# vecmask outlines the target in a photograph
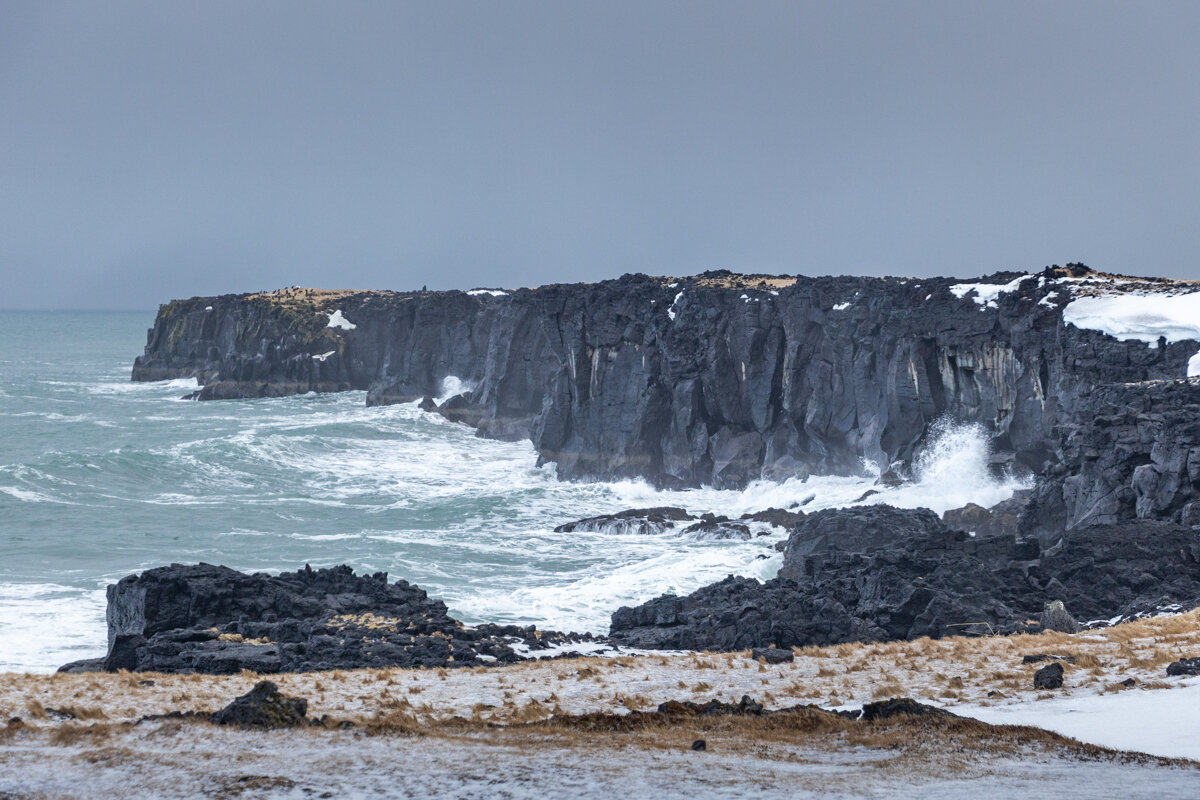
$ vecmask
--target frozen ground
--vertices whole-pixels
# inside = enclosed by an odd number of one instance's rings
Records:
[[[957,706],[954,711],[992,724],[1009,725],[1029,725],[1053,731],[1075,739],[1121,750],[1129,750],[1200,761],[1200,678],[1185,679],[1170,690],[1145,693],[1129,692],[1098,697],[1088,695],[1059,697],[1039,702],[987,707]]]
[[[1080,757],[1067,748],[1030,747],[1025,753],[993,757],[981,752],[931,750],[920,753],[797,736],[791,741],[748,742],[706,731],[707,752],[693,752],[690,746],[695,730],[653,732],[653,738],[608,733],[582,737],[494,732],[453,735],[368,735],[355,731],[304,730],[263,734],[224,729],[198,723],[160,722],[131,727],[98,740],[87,737],[57,744],[47,732],[0,745],[0,797],[65,798],[116,796],[128,798],[255,797],[284,798],[434,797],[471,798],[612,797],[640,798],[867,797],[960,798],[964,796],[1039,798],[1194,798],[1200,772],[1194,765],[1171,765],[1113,755]]]
[[[341,797],[374,796],[529,797],[551,791],[564,797],[598,795],[728,797],[780,796],[957,797],[980,791],[985,797],[1200,797],[1197,764],[1164,764],[1160,757],[1200,758],[1200,678],[1167,678],[1164,667],[1177,658],[1200,654],[1200,612],[1192,611],[1081,633],[854,644],[796,650],[795,662],[769,666],[742,653],[675,653],[558,659],[497,668],[353,671],[272,676],[286,694],[308,698],[310,715],[355,723],[352,730],[313,729],[267,734],[232,731],[193,721],[137,722],[143,715],[216,710],[249,689],[260,677],[141,674],[0,674],[0,797],[89,797],[114,792],[130,797]],[[599,712],[622,714],[673,699],[738,699],[746,693],[773,709],[805,703],[845,709],[876,699],[908,695],[993,724],[1036,725],[1094,745],[1147,753],[1152,757],[1124,756],[1024,728],[891,731],[869,727],[781,728],[744,718],[704,719],[641,732],[545,727],[545,719]],[[1040,664],[1023,664],[1024,655],[1070,656],[1063,690],[1034,691],[1031,677]],[[707,740],[707,752],[690,750],[695,738]]]

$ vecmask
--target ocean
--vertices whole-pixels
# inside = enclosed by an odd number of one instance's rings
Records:
[[[870,488],[880,492],[863,501],[942,510],[973,502],[988,506],[1010,496],[1020,483],[987,474],[988,436],[978,427],[945,424],[917,468],[917,481],[895,489],[874,485],[880,467],[864,463],[862,475],[753,484],[743,491],[658,491],[643,482],[559,483],[553,464],[538,468],[532,444],[479,440],[471,430],[411,404],[367,409],[363,392],[201,403],[180,399],[197,386],[193,379],[134,384],[128,379],[134,357],[141,353],[153,312],[9,312],[0,312],[0,671],[47,672],[68,661],[105,654],[104,587],[126,575],[171,562],[223,564],[244,571],[279,571],[344,563],[417,583],[466,622],[495,622],[604,633],[612,610],[669,592],[685,593],[733,574],[770,579],[781,561],[774,546],[784,531],[746,541],[695,541],[673,534],[651,536],[552,532],[565,521],[632,508],[665,505],[729,515],[804,502],[804,511],[853,504]]]

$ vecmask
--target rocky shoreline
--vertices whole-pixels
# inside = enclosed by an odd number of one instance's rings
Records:
[[[347,566],[272,575],[246,575],[226,567],[170,565],[126,577],[108,589],[108,655],[63,666],[62,671],[117,670],[234,674],[244,669],[263,674],[363,668],[488,666],[539,658],[625,649],[727,651],[983,635],[1079,630],[1074,614],[1093,625],[1200,606],[1200,530],[1165,521],[1096,525],[1069,531],[1050,545],[1003,530],[1003,521],[1013,518],[1012,501],[994,510],[953,510],[944,516],[1000,526],[1000,532],[978,534],[953,527],[926,509],[905,510],[883,505],[830,509],[807,514],[774,510],[756,516],[776,521],[795,520],[781,546],[784,558],[777,577],[764,582],[734,575],[683,597],[668,595],[614,611],[608,637],[495,625],[467,626],[449,616],[445,605],[402,579],[390,584],[385,573],[359,577]],[[657,508],[577,521],[562,528],[638,530],[658,536],[695,519],[681,510]],[[712,518],[682,529],[705,525],[710,530],[749,530],[743,522]]]
[[[107,588],[108,654],[103,658],[73,662],[60,668],[60,672],[116,671],[120,670],[174,673],[237,674],[244,670],[265,674],[367,668],[468,667],[511,663],[554,653],[554,648],[587,652],[597,649],[597,640],[589,634],[543,632],[531,627],[491,625],[467,626],[449,616],[444,603],[429,598],[425,591],[402,580],[389,583],[386,573],[359,576],[347,565],[315,570],[310,567],[276,576],[259,573],[248,575],[223,566],[174,564],[129,576]]]
[[[1078,298],[1189,294],[1194,283],[1102,275],[1075,263],[1034,274],[1001,273],[971,283],[951,279],[797,278],[712,272],[680,279],[632,275],[596,284],[463,292],[282,292],[175,301],[161,308],[133,380],[197,377],[200,399],[273,396],[312,391],[366,390],[368,404],[415,401],[488,437],[532,440],[542,462],[555,462],[560,479],[641,477],[660,486],[742,487],[752,480],[856,472],[864,460],[878,465],[889,486],[906,481],[937,419],[980,424],[990,435],[995,472],[1027,475],[1032,488],[991,509],[970,506],[945,513],[863,505],[806,514],[802,503],[728,518],[671,508],[638,509],[561,524],[557,534],[585,531],[716,539],[786,536],[778,577],[764,582],[733,576],[683,597],[666,595],[614,612],[608,640],[507,626],[463,626],[418,588],[380,576],[357,577],[347,568],[253,577],[209,565],[155,569],[109,588],[109,655],[78,668],[285,672],[373,666],[473,666],[510,662],[561,645],[732,650],[1039,630],[1047,603],[1066,605],[1059,624],[1124,618],[1200,605],[1200,378],[1188,376],[1200,341],[1162,337],[1154,344],[1069,325],[1067,309]]]

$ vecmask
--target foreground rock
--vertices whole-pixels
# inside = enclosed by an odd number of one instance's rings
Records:
[[[805,517],[789,534],[778,578],[765,582],[733,576],[683,597],[665,595],[633,608],[623,607],[613,614],[610,638],[618,644],[651,648],[737,650],[774,645],[781,648],[855,641],[879,641],[965,634],[1042,630],[1041,624],[1028,624],[1045,612],[1047,627],[1068,627],[1074,623],[1066,609],[1086,620],[1153,612],[1169,605],[1188,608],[1200,605],[1200,530],[1165,522],[1138,522],[1091,527],[1068,532],[1048,549],[1012,536],[975,537],[949,527],[930,511],[871,506],[816,512]],[[1065,600],[1064,609],[1046,604]]]
[[[316,570],[307,567],[294,573],[246,575],[226,567],[203,564],[191,566],[173,565],[126,577],[108,588],[109,651],[106,658],[65,665],[62,671],[119,670],[232,674],[245,669],[260,673],[390,667],[477,666],[512,662],[555,644],[592,641],[592,637],[560,634],[513,626],[485,625],[471,628],[448,616],[446,606],[402,579],[390,584],[385,573],[358,577],[348,565]]]
[[[249,692],[237,698],[227,706],[212,715],[211,721],[218,725],[229,725],[244,728],[268,730],[296,727],[307,724],[307,699],[284,696],[273,682],[261,681]]]
[[[1058,689],[1063,687],[1065,670],[1061,662],[1056,661],[1039,669],[1034,673],[1033,680],[1033,685],[1035,689]]]
[[[1166,671],[1168,676],[1187,676],[1200,675],[1200,657],[1184,658],[1169,664]]]

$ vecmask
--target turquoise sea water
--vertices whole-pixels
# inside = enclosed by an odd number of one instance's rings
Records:
[[[275,571],[345,563],[417,582],[467,621],[519,622],[564,629],[604,631],[612,609],[669,591],[689,591],[731,573],[769,577],[779,568],[773,545],[783,532],[745,542],[692,541],[674,536],[554,534],[553,527],[571,519],[638,506],[671,504],[732,515],[813,497],[806,509],[849,503],[874,482],[871,475],[752,486],[745,491],[658,492],[641,483],[575,484],[557,482],[552,466],[536,468],[532,445],[478,440],[471,430],[408,405],[366,409],[363,392],[201,403],[180,400],[195,384],[192,380],[139,384],[128,380],[133,358],[141,352],[152,313],[0,312],[0,670],[47,671],[68,660],[104,654],[104,586],[127,574],[166,563],[207,561],[245,570]],[[871,499],[944,508],[1006,495],[1012,487],[989,482],[982,467],[987,445],[969,431],[949,443],[921,483]],[[932,473],[948,466],[956,469],[956,494],[946,497],[945,480]]]

